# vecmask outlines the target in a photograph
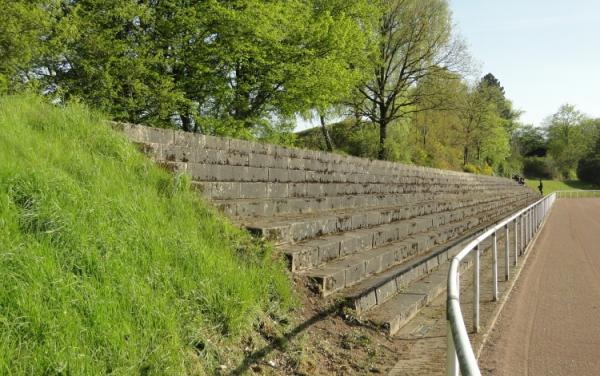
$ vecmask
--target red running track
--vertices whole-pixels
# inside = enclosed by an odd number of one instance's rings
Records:
[[[482,373],[488,375],[571,375],[575,376],[600,375],[600,199],[561,199],[557,200],[545,225],[540,234],[524,269],[479,360]]]

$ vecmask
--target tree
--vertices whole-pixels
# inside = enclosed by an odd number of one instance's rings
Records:
[[[42,55],[44,48],[43,39],[47,34],[51,25],[52,16],[56,6],[56,2],[51,0],[0,0],[1,15],[0,20],[0,93],[13,92],[17,91],[32,81],[31,64]]]
[[[361,74],[359,67],[365,59],[362,55],[366,49],[367,35],[364,31],[364,18],[371,15],[369,2],[363,0],[343,1],[308,1],[267,2],[256,0],[239,0],[228,2],[210,2],[206,11],[210,18],[211,31],[214,37],[211,47],[222,67],[219,74],[227,79],[227,85],[206,108],[205,115],[223,119],[228,119],[246,129],[251,128],[253,123],[272,117],[286,117],[313,108],[323,111],[355,85]]]
[[[409,113],[416,111],[414,106],[426,97],[434,97],[437,93],[413,91],[418,82],[430,76],[457,71],[464,61],[464,46],[451,36],[451,18],[447,2],[442,0],[382,0],[383,14],[380,19],[378,30],[380,39],[374,60],[376,64],[371,77],[364,86],[359,87],[359,99],[355,104],[357,113],[379,126],[379,158],[384,159],[387,134],[389,124]]]
[[[569,178],[573,176],[579,160],[584,157],[590,146],[582,125],[585,119],[584,115],[575,108],[575,106],[568,104],[563,104],[556,113],[546,120],[546,131],[548,142],[548,150],[555,163],[557,168],[564,178]]]
[[[547,152],[547,143],[545,139],[543,128],[536,127],[530,124],[522,125],[516,130],[516,141],[520,155],[527,157],[544,157]]]
[[[504,88],[496,77],[492,73],[488,73],[482,78],[478,84],[478,90],[483,90],[487,101],[495,104],[499,117],[506,121],[505,125],[511,134],[513,133],[516,127],[515,121],[520,117],[522,111],[516,111],[512,108],[512,104],[506,97]]]
[[[507,159],[510,153],[510,140],[505,120],[501,117],[496,102],[492,97],[497,87],[486,85],[483,78],[474,88],[466,88],[462,96],[462,103],[460,107],[461,126],[458,130],[462,136],[463,152],[463,161],[464,165],[475,162],[480,165],[486,164],[496,169]]]
[[[131,1],[115,2],[110,0],[84,1],[63,2],[54,29],[47,42],[56,47],[46,55],[42,63],[36,69],[44,75],[49,90],[62,101],[77,98],[110,114],[116,120],[163,125],[168,125],[175,114],[185,114],[190,102],[178,82],[176,83],[178,65],[177,60],[182,43],[173,37],[177,34],[165,26],[163,20],[171,18],[174,27],[186,28],[199,20],[194,17],[177,13],[174,1],[148,3]]]
[[[446,168],[460,169],[461,165],[460,158],[461,153],[459,150],[461,146],[455,128],[460,121],[457,110],[460,104],[457,100],[460,96],[465,87],[459,75],[449,72],[444,75],[438,75],[430,76],[420,81],[414,91],[437,93],[435,97],[425,97],[415,106],[416,110],[411,117],[410,128],[414,137],[412,141],[413,148],[412,161],[417,164]]]
[[[369,18],[376,14],[369,0],[335,1],[313,0],[268,1],[254,0],[205,0],[123,1],[101,0],[95,1],[74,0],[61,3],[56,25],[48,37],[54,47],[35,68],[44,78],[46,89],[61,100],[78,98],[112,115],[114,119],[168,126],[174,123],[185,129],[250,138],[288,129],[289,119],[296,113],[315,108],[324,111],[337,102],[361,81],[366,58]]]
[[[308,98],[309,105],[312,109],[302,116],[306,119],[318,119],[326,146],[328,151],[333,151],[334,147],[333,141],[327,126],[327,119],[333,117],[340,117],[348,113],[347,104],[351,97],[356,86],[365,80],[371,67],[369,59],[369,50],[373,44],[371,31],[377,19],[378,8],[369,1],[361,0],[348,1],[344,0],[320,0],[315,2],[317,13],[327,15],[333,19],[336,23],[320,30],[328,30],[324,35],[324,42],[330,46],[332,51],[337,51],[338,66],[335,75],[331,76],[320,75],[318,79],[321,84],[321,92]]]
[[[583,122],[584,127],[591,139],[596,140],[590,143],[590,148],[586,156],[579,160],[577,168],[577,175],[579,179],[598,185],[600,185],[600,119],[588,119]]]

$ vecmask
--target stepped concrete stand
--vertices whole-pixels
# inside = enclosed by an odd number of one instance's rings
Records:
[[[273,241],[288,258],[291,271],[308,277],[315,289],[325,296],[333,295],[343,297],[358,315],[393,334],[422,306],[446,287],[441,283],[428,283],[446,273],[447,262],[467,239],[508,214],[534,201],[539,196],[531,190],[507,179],[426,168],[253,142],[130,125],[120,125],[126,135],[157,162],[175,173],[185,172],[191,176],[196,187],[224,213],[254,233]]]

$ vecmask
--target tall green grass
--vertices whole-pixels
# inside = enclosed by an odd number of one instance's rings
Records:
[[[204,204],[190,188],[186,176],[173,177],[153,165],[120,135],[103,124],[101,116],[79,105],[57,108],[35,97],[0,97],[0,374],[63,374],[67,375],[100,374],[130,375],[137,374],[173,375],[210,373],[213,366],[236,355],[235,345],[252,333],[259,320],[286,311],[292,299],[290,282],[282,263],[274,258],[268,248],[255,242],[245,233],[222,219]]]

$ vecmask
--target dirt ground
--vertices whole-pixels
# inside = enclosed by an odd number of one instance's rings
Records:
[[[393,337],[387,336],[379,330],[362,323],[338,302],[331,299],[323,299],[309,289],[305,280],[296,277],[295,283],[302,301],[301,308],[297,312],[296,325],[285,333],[278,334],[269,332],[269,328],[264,328],[265,336],[271,339],[271,346],[250,351],[246,362],[235,369],[233,373],[227,372],[223,374],[292,375],[361,375],[428,376],[445,375],[446,357],[446,297],[445,292],[435,299]],[[491,283],[482,282],[481,319],[482,331],[478,334],[470,333],[471,339],[477,349],[482,339],[481,335],[496,316],[500,305],[492,302]],[[471,288],[472,274],[469,270],[461,276],[462,306],[463,312],[472,312]],[[487,251],[482,255],[482,281],[491,281],[491,252]],[[503,266],[500,266],[499,289],[501,298],[513,282],[503,280]],[[467,326],[471,328],[471,317],[467,314],[465,318]],[[499,239],[499,249],[503,249],[504,239]],[[511,244],[514,244],[514,234],[511,232]],[[516,268],[512,268],[512,274],[521,268]],[[511,255],[511,266],[514,260]]]
[[[479,359],[480,366],[484,375],[600,375],[600,199],[564,199],[556,202],[551,214],[537,241],[533,252],[506,305]]]

